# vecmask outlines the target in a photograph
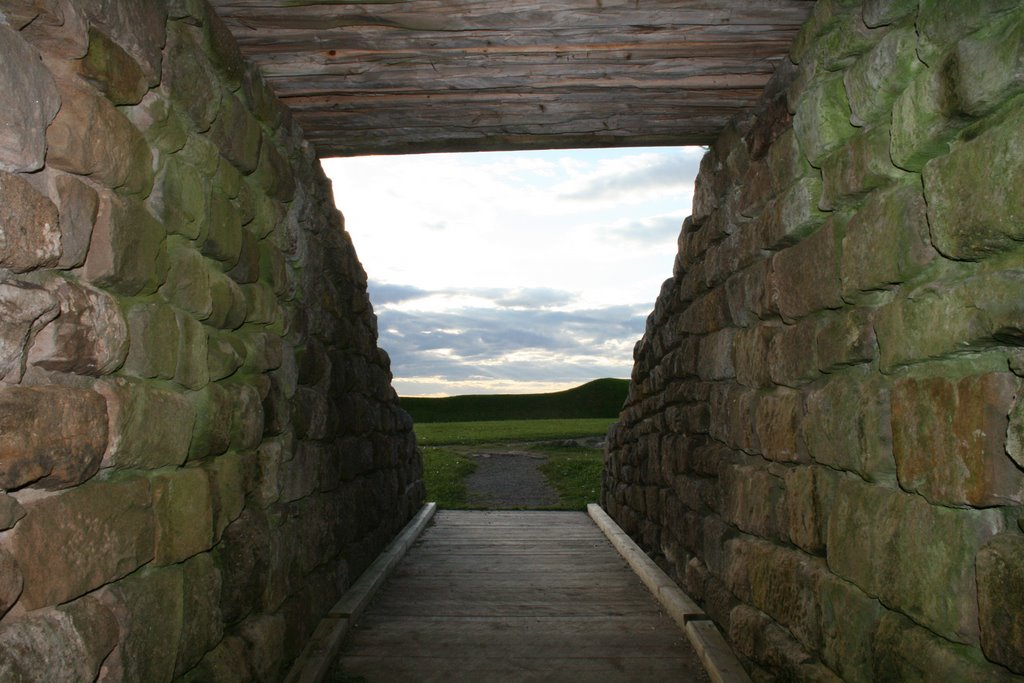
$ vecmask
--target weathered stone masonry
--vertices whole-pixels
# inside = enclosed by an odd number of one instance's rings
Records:
[[[397,408],[386,355],[379,350],[365,280],[313,151],[254,69],[243,62],[228,32],[204,3],[191,0],[7,0],[0,10],[0,679],[138,681],[279,680],[324,611],[413,513],[423,498],[420,462],[408,416]]]
[[[631,396],[612,435],[603,496],[608,511],[649,549],[719,624],[758,680],[937,681],[1019,680],[1024,671],[1024,394],[1024,248],[1024,9],[1017,0],[867,0],[863,3],[820,0],[757,112],[734,121],[713,144],[702,164],[691,217],[683,225],[673,277],[666,282],[637,351]]]

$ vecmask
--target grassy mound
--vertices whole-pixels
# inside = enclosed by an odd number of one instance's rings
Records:
[[[566,391],[542,394],[496,395],[467,395],[439,398],[406,397],[400,399],[401,406],[411,415],[415,423],[555,419],[612,418],[617,417],[627,396],[629,381],[622,379],[598,379]]]

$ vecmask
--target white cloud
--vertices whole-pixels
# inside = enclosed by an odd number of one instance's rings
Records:
[[[679,227],[689,210],[693,178],[702,153],[689,147],[649,150],[599,150],[370,157],[323,161],[359,256],[370,277],[370,298],[381,319],[381,345],[393,356],[396,389],[408,395],[444,376],[451,384],[448,394],[479,387],[506,388],[515,382],[577,383],[601,376],[629,376],[632,349],[663,280],[671,274]]]

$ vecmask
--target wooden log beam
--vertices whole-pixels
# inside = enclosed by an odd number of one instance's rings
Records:
[[[321,155],[430,151],[707,142],[731,115],[753,104],[813,5],[813,0],[512,0],[496,3],[490,0],[213,0],[212,4],[238,40],[243,52],[260,66],[268,83],[290,108]]]

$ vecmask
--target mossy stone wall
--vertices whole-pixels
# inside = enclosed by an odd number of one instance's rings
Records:
[[[0,11],[0,482],[0,680],[203,681],[278,681],[320,618],[418,508],[424,493],[411,419],[399,408],[360,266],[315,154],[207,4],[194,0],[7,2]]]
[[[604,507],[706,608],[757,680],[936,681],[1020,680],[1024,673],[1024,448],[1024,206],[1024,10],[1016,0],[820,0],[756,112],[733,121],[708,150],[697,182],[692,215],[683,225],[673,277],[666,282],[636,352],[630,398],[610,438],[603,493]]]

